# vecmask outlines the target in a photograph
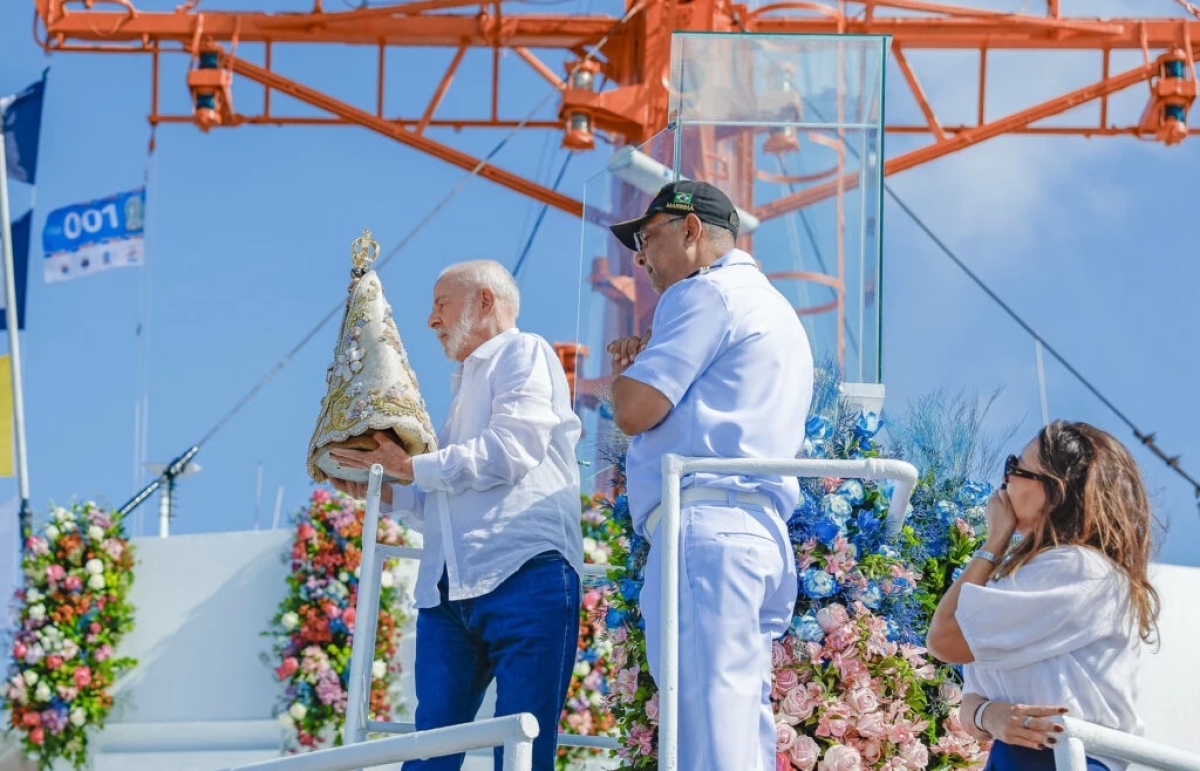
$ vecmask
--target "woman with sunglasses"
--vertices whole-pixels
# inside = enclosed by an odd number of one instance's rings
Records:
[[[1085,423],[1057,422],[1046,425],[1018,456],[1009,456],[1004,471],[1004,483],[988,502],[988,539],[939,603],[926,640],[931,654],[948,663],[964,664],[965,693],[959,716],[964,728],[980,739],[993,739],[987,771],[1054,769],[1053,746],[1063,727],[1051,718],[1064,714],[1126,732],[1141,733],[1142,724],[1135,707],[1140,645],[1153,639],[1160,601],[1146,574],[1150,558],[1152,517],[1139,469],[1127,449],[1111,435]],[[1089,758],[1089,768],[1119,771],[1125,764],[1117,760]]]

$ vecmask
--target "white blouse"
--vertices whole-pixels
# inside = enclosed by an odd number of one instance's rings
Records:
[[[1052,549],[1038,555],[1012,574],[983,586],[963,585],[955,615],[975,662],[964,667],[965,689],[994,700],[1044,706],[1066,706],[1069,716],[1138,735],[1144,726],[1135,708],[1138,687],[1140,643],[1138,623],[1128,604],[1128,580],[1104,554],[1086,547],[1072,546]]]

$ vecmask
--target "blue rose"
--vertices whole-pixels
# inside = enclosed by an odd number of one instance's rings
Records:
[[[616,630],[622,627],[625,623],[627,615],[625,611],[615,607],[610,606],[607,611],[605,618],[605,624],[608,629],[612,630]]]
[[[857,506],[862,504],[865,499],[865,492],[862,484],[857,480],[850,479],[843,481],[836,491],[839,495],[843,497],[852,505]]]
[[[833,594],[836,587],[832,576],[821,568],[810,567],[804,571],[801,577],[801,584],[804,594],[813,599],[819,599],[827,597]]]
[[[853,508],[850,503],[846,499],[839,495],[827,495],[822,502],[822,510],[828,517],[836,522],[843,527],[847,519],[853,512]]]
[[[627,599],[633,600],[639,598],[642,586],[642,582],[626,578],[621,580],[619,583],[620,594]]]
[[[818,642],[822,641],[825,635],[824,631],[818,622],[814,613],[810,611],[802,615],[794,616],[791,625],[791,629],[793,633],[798,639],[808,642]]]

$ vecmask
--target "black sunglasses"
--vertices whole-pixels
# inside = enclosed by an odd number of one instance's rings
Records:
[[[1019,466],[1019,458],[1015,455],[1009,455],[1006,460],[1004,467],[1004,477],[1007,482],[1009,476],[1014,476],[1041,482],[1046,483],[1052,481],[1052,477],[1034,472],[1024,469]]]

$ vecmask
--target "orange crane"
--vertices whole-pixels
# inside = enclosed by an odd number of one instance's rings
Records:
[[[730,0],[624,0],[624,15],[526,13],[519,3],[502,0],[419,0],[330,11],[318,0],[308,12],[265,13],[202,9],[200,0],[186,0],[172,12],[142,12],[129,0],[36,0],[35,34],[47,52],[140,53],[152,58],[150,123],[193,123],[203,130],[248,125],[349,125],[365,127],[567,213],[582,217],[584,203],[514,171],[482,160],[431,136],[431,129],[515,128],[561,132],[563,146],[577,152],[593,149],[598,136],[616,145],[639,145],[667,126],[670,38],[674,30],[762,33],[871,34],[891,36],[890,52],[923,119],[913,124],[890,123],[888,133],[927,135],[928,143],[886,159],[883,174],[895,174],[1007,133],[1094,136],[1126,135],[1173,145],[1187,138],[1187,116],[1196,95],[1194,57],[1200,34],[1200,11],[1185,0],[1175,0],[1192,18],[1096,19],[1063,16],[1058,0],[1046,0],[1040,13],[1006,13],[922,0],[783,0],[753,9]],[[1075,51],[1095,54],[1095,81],[1006,115],[988,115],[989,63],[1008,51]],[[367,109],[283,74],[273,64],[278,50],[336,43],[375,51],[375,79],[375,109]],[[444,48],[450,60],[423,109],[399,115],[388,112],[385,72],[389,49]],[[755,203],[753,180],[779,177],[741,162],[742,179],[727,180],[736,201],[762,222],[853,190],[859,178],[836,167],[806,179],[804,188],[767,202]],[[940,118],[921,85],[916,64],[927,51],[973,52],[973,68],[956,68],[955,76],[971,80],[976,92],[973,120],[954,124]],[[624,314],[626,330],[643,329],[653,306],[653,294],[630,274],[628,253],[593,262],[592,285],[611,301],[610,313]],[[501,58],[515,56],[559,92],[557,117],[521,118],[506,111],[512,89],[502,91]],[[439,111],[466,56],[473,49],[491,54],[490,96],[471,117],[449,117]],[[186,81],[192,110],[181,115],[159,111],[161,57],[182,54],[190,60]],[[781,278],[815,281],[833,289],[835,300],[800,313],[837,312],[837,355],[843,357],[844,276],[791,273]],[[1110,97],[1140,83],[1148,89],[1141,116],[1110,116]],[[271,97],[280,93],[320,111],[320,115],[281,113]],[[235,99],[238,78],[263,86],[260,105]],[[1095,119],[1063,124],[1064,115],[1083,105],[1095,105]],[[569,373],[586,349],[571,343],[559,349]],[[641,191],[618,192],[620,208],[636,209]],[[1137,59],[1133,67],[1113,70],[1113,53]],[[690,159],[692,172],[711,172],[711,158]],[[408,82],[437,78],[437,73],[408,72]],[[772,150],[781,153],[790,149],[786,139]]]
[[[924,117],[924,123],[887,125],[889,132],[929,134],[929,144],[887,160],[884,174],[894,174],[1003,134],[1130,135],[1175,145],[1187,136],[1187,113],[1196,95],[1193,39],[1200,39],[1200,20],[1164,18],[1104,20],[1062,17],[1058,0],[1046,0],[1044,14],[1012,14],[916,0],[779,1],[754,10],[728,0],[625,0],[625,16],[513,13],[505,0],[422,0],[328,12],[318,0],[307,14],[201,10],[199,0],[188,0],[171,12],[140,12],[130,0],[35,0],[40,43],[48,52],[143,53],[153,58],[150,124],[192,122],[204,129],[252,124],[362,126],[465,169],[474,169],[480,160],[427,135],[430,128],[522,127],[563,132],[563,145],[574,150],[591,150],[600,131],[617,144],[639,144],[666,126],[670,34],[675,30],[829,34],[883,34],[891,36],[891,53]],[[1094,83],[1003,116],[986,115],[989,53],[1008,50],[1090,51],[1100,55]],[[280,47],[338,43],[377,49],[376,109],[367,111],[276,71],[272,56]],[[908,60],[909,51],[975,51],[978,91],[975,121],[955,126],[939,120]],[[442,46],[455,52],[423,112],[400,116],[386,114],[384,68],[389,48]],[[561,93],[558,120],[522,120],[501,114],[500,57],[510,51]],[[474,48],[490,50],[493,62],[489,104],[475,117],[438,118],[438,110],[467,51]],[[159,111],[159,60],[165,53],[185,53],[192,62],[186,79],[194,107],[189,114],[165,114]],[[500,167],[485,163],[481,176],[573,215],[583,214],[581,202]],[[1136,122],[1110,123],[1108,97],[1141,82],[1147,84],[1147,108]],[[751,210],[760,220],[773,218],[834,194],[838,181],[833,180]],[[263,103],[250,113],[235,109],[235,76],[254,81],[265,88]],[[1075,125],[1038,125],[1093,101],[1099,104],[1099,120]],[[274,91],[321,109],[325,116],[283,115],[272,108]],[[1111,53],[1125,50],[1142,52],[1142,63],[1121,72],[1110,71]],[[561,75],[543,61],[547,51],[571,55]],[[262,50],[257,64],[238,54],[248,45]]]

